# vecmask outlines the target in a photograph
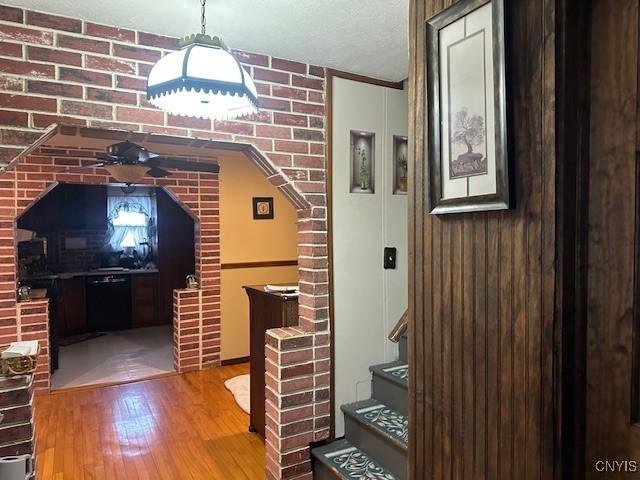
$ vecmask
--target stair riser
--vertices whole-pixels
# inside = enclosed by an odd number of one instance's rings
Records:
[[[386,439],[379,433],[374,431],[348,416],[345,416],[345,432],[347,440],[372,458],[375,458],[378,463],[389,470],[400,480],[407,480],[407,459],[406,452],[390,440]]]
[[[389,406],[405,416],[408,416],[408,393],[406,387],[401,386],[396,383],[374,373],[373,376],[372,393],[372,397],[381,402]]]
[[[404,362],[408,362],[407,338],[406,336],[402,336],[399,342],[399,359]]]
[[[315,461],[313,464],[313,480],[335,480],[340,478],[339,476],[320,461]]]

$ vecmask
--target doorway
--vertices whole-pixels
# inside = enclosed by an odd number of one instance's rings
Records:
[[[287,175],[269,157],[273,142],[252,142],[240,143],[148,133],[65,126],[52,126],[30,147],[12,161],[6,170],[7,200],[13,202],[7,238],[14,238],[15,219],[40,198],[55,182],[101,184],[112,182],[109,172],[100,167],[86,168],[88,164],[95,164],[98,153],[102,154],[108,145],[128,140],[158,153],[193,162],[215,162],[219,153],[231,151],[243,153],[295,208],[300,279],[298,327],[267,331],[266,340],[278,354],[274,361],[279,366],[285,357],[284,353],[298,348],[298,341],[318,346],[311,351],[316,364],[313,373],[300,369],[300,377],[317,379],[317,395],[304,397],[305,406],[322,405],[316,424],[318,439],[328,437],[330,420],[328,407],[330,372],[329,350],[331,341],[328,330],[328,280],[324,157],[322,148],[310,149],[310,154],[299,156],[300,165],[293,178]],[[169,178],[145,179],[144,184],[163,187],[195,220],[195,271],[199,288],[173,290],[173,347],[174,369],[181,374],[221,364],[219,196],[219,181],[217,173],[171,172]],[[34,383],[36,389],[49,390],[49,381],[48,300],[13,303],[19,319],[10,331],[19,339],[37,339],[42,347]],[[268,429],[266,441],[282,446],[283,453],[289,449],[281,439],[287,435]],[[281,405],[275,405],[270,394],[273,385],[266,385],[266,408],[284,409]],[[10,299],[15,297],[15,281],[3,283],[11,288],[5,293]],[[69,167],[81,165],[84,173],[69,172]],[[21,317],[37,325],[38,331],[20,321]],[[280,382],[280,375],[286,369],[278,367],[275,374]],[[296,384],[296,389],[304,390],[306,383]],[[16,244],[10,239],[12,253]]]
[[[336,438],[345,434],[345,426],[341,406],[372,397],[372,387],[370,367],[397,360],[399,356],[398,346],[388,340],[387,336],[406,310],[408,297],[408,264],[406,163],[407,155],[407,90],[400,85],[390,86],[332,75],[328,79],[332,84],[332,146],[331,179],[332,229],[333,309],[335,403],[333,408]],[[387,263],[389,255],[393,261]]]
[[[50,302],[51,385],[54,389],[127,382],[173,372],[173,290],[183,288],[186,276],[195,272],[194,220],[163,188],[141,185],[135,186],[58,183],[18,218],[18,279],[21,285],[29,287],[35,296],[46,295]]]

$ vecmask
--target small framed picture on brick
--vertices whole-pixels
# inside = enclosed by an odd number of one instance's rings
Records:
[[[256,220],[266,220],[274,218],[274,214],[273,197],[253,197],[253,218]]]

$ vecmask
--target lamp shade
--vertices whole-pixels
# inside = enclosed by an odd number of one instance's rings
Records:
[[[171,114],[216,119],[229,119],[257,112],[257,91],[251,76],[229,52],[217,36],[213,38],[200,34],[186,40],[181,50],[169,54],[159,60],[149,73],[147,84],[147,98],[151,104]]]
[[[132,165],[115,164],[111,165],[106,165],[105,168],[116,181],[128,184],[137,183],[142,180],[142,179],[150,169],[149,167],[142,165]]]

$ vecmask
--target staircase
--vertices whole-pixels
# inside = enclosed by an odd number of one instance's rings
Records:
[[[407,337],[405,332],[399,338],[399,360],[389,363],[370,367],[372,374],[372,398],[363,401],[340,406],[345,418],[345,438],[312,450],[315,480],[353,479],[384,480],[407,480],[407,457],[408,423],[407,418],[408,396]]]

